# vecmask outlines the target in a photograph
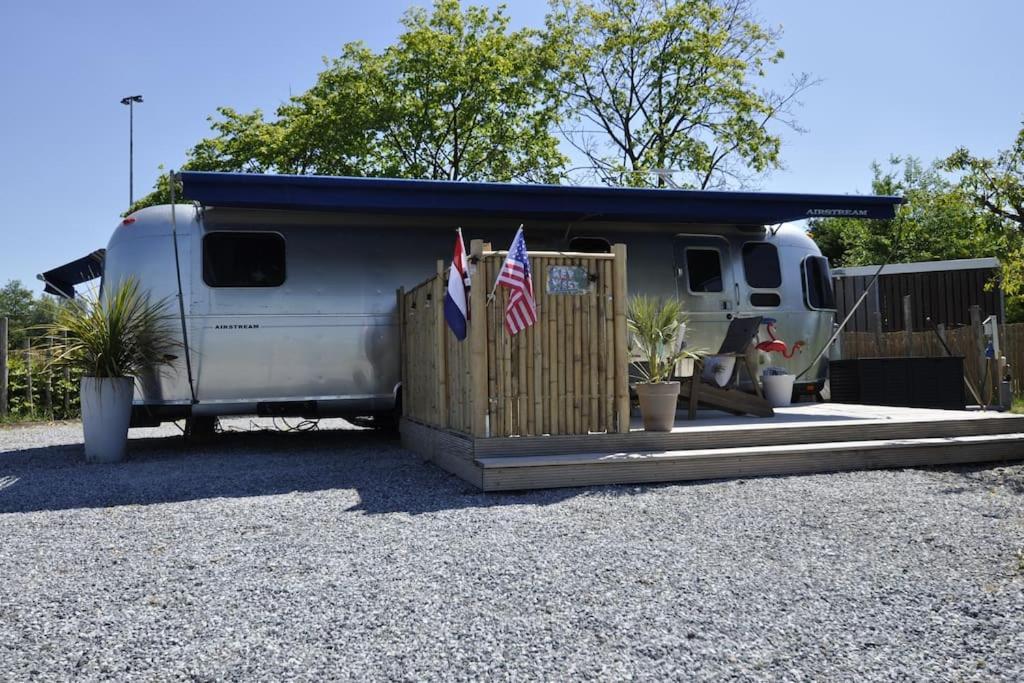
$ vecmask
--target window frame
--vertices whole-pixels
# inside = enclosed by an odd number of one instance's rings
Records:
[[[685,276],[687,291],[690,294],[700,296],[720,296],[724,294],[725,290],[724,273],[722,252],[721,248],[713,246],[685,246],[683,255],[685,271]],[[717,255],[719,271],[720,289],[712,291],[696,291],[692,289],[691,282],[690,267],[688,255],[691,251],[706,251],[713,252]]]
[[[837,312],[835,291],[831,281],[831,268],[827,258],[822,255],[810,254],[801,259],[801,280],[803,287],[804,301],[805,305],[809,310],[816,311]],[[810,298],[811,288],[811,284],[809,278],[810,273],[807,264],[810,259],[820,259],[824,261],[829,275],[829,286],[832,292],[832,307],[820,307],[812,305]]]
[[[271,230],[214,230],[203,233],[200,248],[202,278],[203,282],[210,289],[273,289],[283,286],[289,279],[287,257],[288,248],[286,236],[279,231]],[[243,235],[269,235],[279,238],[282,249],[282,276],[280,282],[273,284],[261,284],[227,285],[211,284],[207,277],[206,241],[208,237],[216,235],[225,235],[225,234],[234,236]]]

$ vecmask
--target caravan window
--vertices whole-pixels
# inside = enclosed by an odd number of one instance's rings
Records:
[[[686,268],[689,288],[692,293],[723,292],[721,261],[719,251],[715,249],[689,248],[686,251]]]
[[[277,233],[214,232],[206,235],[203,240],[203,276],[205,283],[211,287],[277,287],[285,282],[285,245],[283,237]]]
[[[806,305],[812,309],[834,310],[836,308],[830,272],[826,258],[819,256],[808,256],[802,264]]]
[[[772,244],[765,242],[748,242],[743,247],[742,254],[745,277],[750,286],[756,288],[778,288],[781,284],[781,272],[777,247]]]

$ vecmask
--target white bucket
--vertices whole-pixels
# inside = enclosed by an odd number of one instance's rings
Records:
[[[770,402],[773,407],[783,407],[792,404],[792,395],[795,375],[791,374],[783,375],[763,375],[762,379],[765,397]]]
[[[81,382],[81,404],[86,460],[90,462],[108,463],[121,461],[125,457],[127,438],[131,415],[134,381],[130,378],[102,378],[82,377]]]

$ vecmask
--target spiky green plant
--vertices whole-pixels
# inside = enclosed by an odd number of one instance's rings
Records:
[[[662,299],[641,295],[631,298],[627,312],[627,328],[630,334],[631,355],[637,354],[642,358],[633,364],[644,381],[650,383],[670,381],[677,363],[684,358],[699,358],[702,354],[697,349],[690,349],[683,345],[680,335],[685,318],[681,303],[676,299]]]
[[[143,292],[134,278],[128,278],[99,296],[90,294],[61,307],[48,331],[59,343],[53,361],[55,365],[66,365],[80,369],[85,376],[101,378],[138,377],[147,371],[173,360],[172,353],[181,347],[174,333],[173,322],[175,318],[169,311],[168,299],[152,301],[148,292]]]

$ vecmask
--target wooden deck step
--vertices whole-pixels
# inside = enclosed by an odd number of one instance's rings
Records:
[[[488,491],[563,487],[602,484],[663,482],[744,477],[994,461],[1024,458],[1024,432],[1012,433],[901,439],[884,439],[822,443],[786,444],[749,447],[607,453],[571,453],[551,455],[487,456],[476,458],[483,489]]]
[[[495,438],[478,440],[475,446],[476,457],[508,456],[521,457],[546,455],[551,453],[642,452],[770,446],[793,444],[824,443],[933,437],[942,438],[965,436],[1009,434],[1024,431],[1024,416],[995,414],[987,417],[956,411],[941,411],[948,414],[945,419],[873,420],[838,420],[802,423],[781,423],[770,420],[759,420],[737,425],[723,425],[712,424],[682,428],[669,432],[632,431],[624,434],[597,434],[566,436],[537,436]]]

